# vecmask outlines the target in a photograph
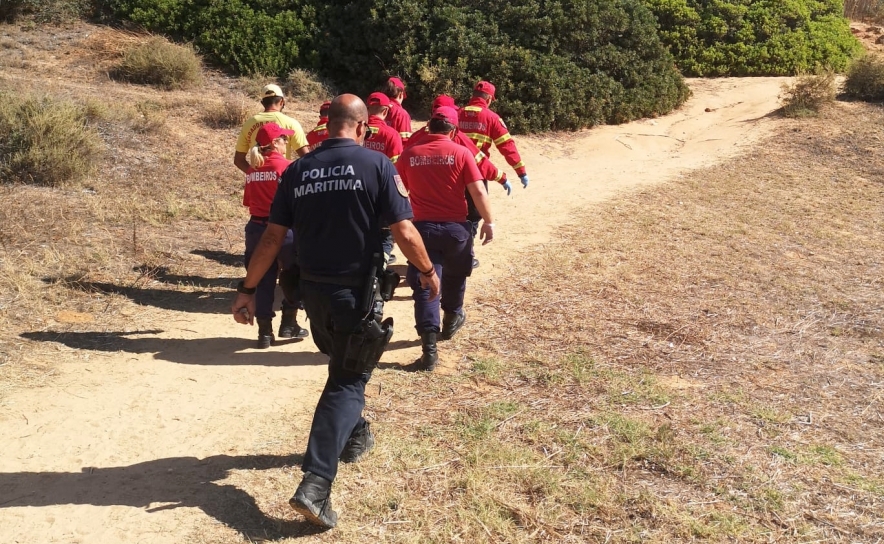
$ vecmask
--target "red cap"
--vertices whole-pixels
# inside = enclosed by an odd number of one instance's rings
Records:
[[[322,115],[328,111],[331,105],[331,101],[327,101],[323,102],[319,109],[320,115]]]
[[[485,93],[491,96],[492,100],[495,96],[496,89],[494,85],[487,81],[479,81],[474,88],[475,92],[476,91]]]
[[[390,106],[390,98],[385,94],[381,92],[374,92],[368,96],[366,103],[369,106],[382,106],[386,107]]]
[[[263,125],[258,131],[256,135],[256,142],[263,147],[270,145],[272,141],[282,135],[289,136],[294,135],[295,131],[293,130],[281,128],[278,124],[271,122]]]
[[[457,126],[458,124],[458,114],[456,109],[452,107],[448,106],[442,106],[435,109],[432,115],[432,119],[440,119],[446,121],[451,124]]]
[[[403,94],[402,98],[404,99],[407,97],[407,93],[405,93],[405,84],[400,78],[396,77],[391,77],[387,80],[391,83],[397,88],[402,90]]]
[[[435,110],[440,107],[450,107],[455,108],[456,106],[455,100],[451,97],[443,94],[435,98],[432,104],[432,109]]]

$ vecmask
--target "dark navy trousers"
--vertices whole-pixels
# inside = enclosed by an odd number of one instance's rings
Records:
[[[271,265],[256,287],[255,299],[256,307],[255,317],[261,319],[271,319],[276,316],[272,308],[275,296],[275,290],[280,262],[284,271],[296,265],[296,253],[294,243],[293,232],[289,230],[283,245],[277,258]],[[262,235],[266,229],[266,224],[250,220],[245,227],[245,248],[244,263],[247,270],[251,259],[251,258],[257,248]],[[293,301],[292,305],[284,299],[282,304],[284,308],[296,307],[298,301]]]
[[[302,469],[332,481],[336,478],[339,458],[347,441],[353,432],[365,424],[362,414],[365,403],[365,387],[371,374],[357,374],[342,369],[343,361],[349,335],[356,331],[365,314],[359,308],[363,289],[302,280],[300,285],[305,309],[310,322],[312,337],[320,351],[329,356],[328,377],[315,411]]]
[[[413,299],[415,303],[415,326],[419,334],[440,331],[440,308],[446,312],[460,312],[463,306],[467,278],[472,272],[473,246],[472,228],[470,222],[430,222],[418,221],[413,224],[421,235],[429,257],[433,263],[441,284],[441,296],[433,301],[429,301],[429,290],[420,286],[420,272],[409,262],[406,278],[413,291]]]
[[[469,191],[465,191],[465,196],[468,206],[468,210],[467,219],[471,225],[472,233],[473,238],[477,235],[479,228],[479,222],[481,219],[481,215],[476,207]],[[488,181],[483,181],[486,191],[488,190]]]

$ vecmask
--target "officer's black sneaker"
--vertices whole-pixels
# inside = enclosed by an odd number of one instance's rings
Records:
[[[474,258],[472,260],[472,268],[475,269],[479,267],[480,263],[478,259]]]
[[[257,349],[267,349],[272,345],[275,339],[273,334],[272,319],[262,319],[257,319],[258,325],[258,334]]]
[[[365,422],[363,426],[354,430],[346,443],[344,448],[340,456],[340,461],[344,463],[352,463],[356,462],[366,453],[374,447],[375,441],[368,422]]]
[[[301,514],[311,523],[329,529],[335,527],[337,522],[337,513],[332,510],[330,496],[331,482],[308,471],[304,473],[304,476],[295,493],[289,501],[290,506],[297,512]]]
[[[446,340],[450,340],[463,325],[465,323],[466,317],[465,313],[462,309],[460,312],[445,312],[442,321],[441,339]]]
[[[297,308],[283,308],[280,326],[278,332],[278,336],[281,338],[306,338],[309,334],[307,330],[303,328],[298,324],[296,319],[297,313]]]

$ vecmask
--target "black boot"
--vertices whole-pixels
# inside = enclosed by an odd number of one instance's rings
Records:
[[[331,482],[308,471],[304,473],[304,476],[295,493],[289,501],[290,506],[297,512],[301,514],[311,523],[329,529],[335,527],[337,522],[337,513],[332,510],[330,495]]]
[[[438,333],[434,332],[425,332],[421,334],[422,352],[422,356],[412,365],[414,371],[432,371],[436,368],[438,361],[438,355],[436,342]]]
[[[340,461],[344,463],[352,463],[356,462],[366,453],[374,447],[375,441],[373,433],[371,432],[369,423],[367,421],[362,425],[353,431],[347,442],[340,456]]]
[[[450,340],[463,325],[465,323],[466,317],[465,313],[462,309],[460,312],[444,312],[442,323],[441,340]]]
[[[297,307],[283,307],[282,312],[282,316],[278,333],[279,338],[306,338],[308,335],[308,331],[300,326],[297,322]]]
[[[272,319],[268,318],[267,319],[257,318],[258,328],[258,334],[257,349],[267,349],[272,345],[275,339],[273,334]]]

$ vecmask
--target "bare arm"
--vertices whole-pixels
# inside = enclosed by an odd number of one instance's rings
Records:
[[[305,155],[310,151],[310,147],[308,146],[304,146],[296,150],[296,152],[299,157],[303,157]]]
[[[439,295],[440,287],[439,279],[435,272],[435,268],[426,251],[422,238],[410,220],[404,220],[393,224],[390,227],[396,242],[407,259],[413,265],[421,272],[420,279],[422,287],[430,289],[430,300],[434,300]],[[433,271],[429,276],[425,275],[424,271]]]
[[[475,207],[479,212],[483,220],[480,237],[483,241],[483,245],[492,241],[494,236],[493,225],[493,219],[490,204],[485,187],[481,180],[477,181],[468,185],[467,189],[472,197]]]
[[[244,173],[248,173],[249,165],[246,159],[246,153],[240,152],[235,152],[233,163],[239,169]]]
[[[271,265],[276,260],[285,239],[288,230],[285,226],[269,223],[250,261],[246,276],[242,283],[245,288],[255,288]],[[252,324],[255,310],[255,304],[254,295],[248,295],[238,292],[231,309],[237,322]]]

